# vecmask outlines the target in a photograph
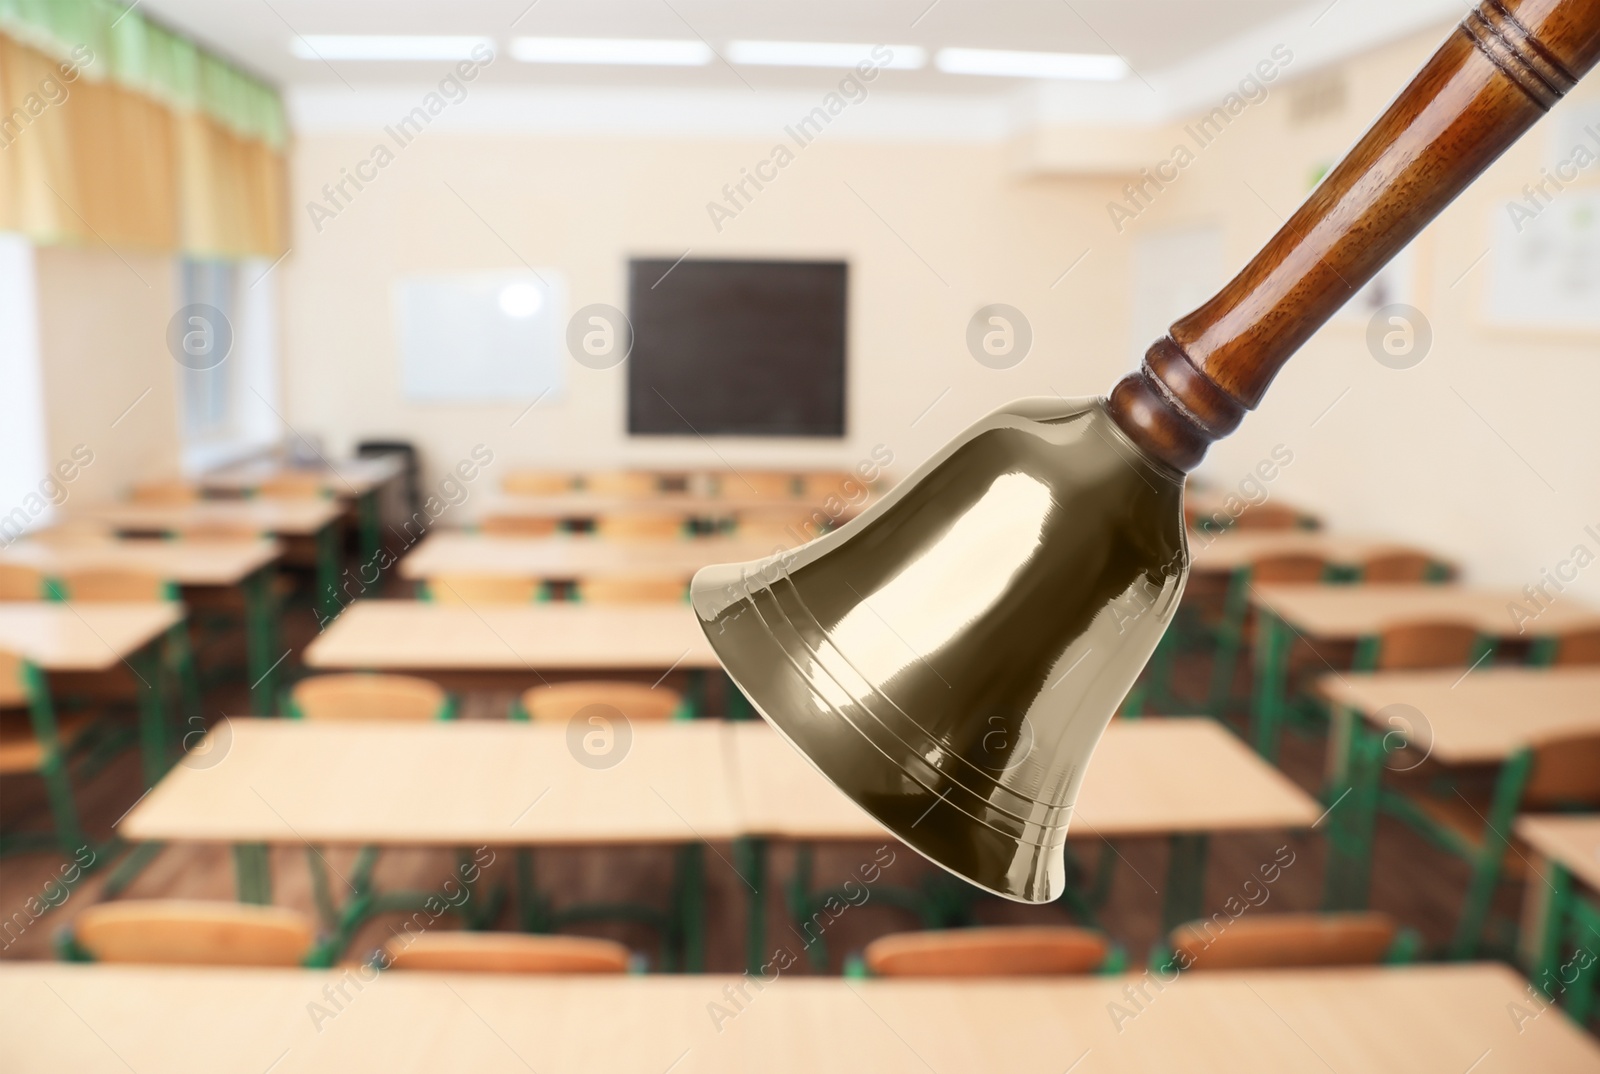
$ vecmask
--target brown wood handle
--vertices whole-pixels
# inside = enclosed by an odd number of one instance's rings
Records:
[[[1284,362],[1371,277],[1600,60],[1600,0],[1482,0],[1383,114],[1241,273],[1208,302],[1172,325],[1168,335],[1149,348],[1140,369],[1119,381],[1109,396],[1109,409],[1122,428],[1148,452],[1182,470],[1193,469],[1211,442],[1232,432],[1262,396]]]

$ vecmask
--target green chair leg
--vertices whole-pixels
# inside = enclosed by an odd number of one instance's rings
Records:
[[[1248,566],[1234,570],[1230,577],[1224,603],[1223,618],[1216,632],[1216,645],[1210,686],[1208,691],[1206,709],[1216,719],[1225,717],[1232,695],[1232,687],[1249,607],[1248,598],[1250,571]]]
[[[236,884],[237,897],[240,902],[261,905],[271,905],[270,848],[265,844],[236,844],[233,849],[235,860]]]
[[[52,700],[43,674],[31,664],[25,664],[22,672],[29,701],[30,726],[41,749],[40,776],[44,784],[53,824],[56,844],[69,856],[87,842],[81,825],[71,784],[66,753],[61,743]]]
[[[1460,960],[1470,959],[1476,955],[1496,887],[1500,879],[1504,857],[1509,847],[1508,833],[1532,767],[1532,751],[1524,749],[1504,764],[1498,778],[1483,835],[1483,842],[1472,863],[1473,871],[1460,921],[1450,948],[1451,957]]]
[[[1170,852],[1166,891],[1163,897],[1162,933],[1167,933],[1177,926],[1200,916],[1203,905],[1203,889],[1208,840],[1204,833],[1187,833],[1172,836],[1169,840]]]
[[[1274,614],[1264,608],[1258,611],[1255,658],[1256,676],[1254,703],[1253,745],[1258,753],[1268,761],[1276,762],[1287,699],[1288,662],[1292,639],[1288,626]]]

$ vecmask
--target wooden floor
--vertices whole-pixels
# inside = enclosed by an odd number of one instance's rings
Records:
[[[1467,883],[1467,869],[1392,821],[1384,820],[1378,833],[1372,904],[1420,931],[1434,950],[1449,940]],[[1324,847],[1319,834],[1264,834],[1213,836],[1207,869],[1206,906],[1214,912],[1286,844],[1295,860],[1271,888],[1268,911],[1317,910],[1324,881]],[[663,904],[671,866],[670,853],[662,849],[540,851],[537,862],[540,880],[559,906],[574,902],[633,900]],[[10,922],[10,934],[0,934],[0,958],[51,958],[53,934],[83,907],[100,898],[106,870],[94,871],[55,909],[26,928],[24,907],[39,896],[63,859],[53,853],[10,856],[0,866],[0,921]],[[1161,840],[1121,840],[1115,845],[1115,875],[1100,923],[1125,947],[1131,963],[1139,965],[1158,936],[1167,851]],[[234,890],[232,857],[226,848],[167,848],[145,869],[124,897],[232,898]],[[707,853],[709,915],[708,970],[737,971],[743,967],[745,890],[724,844]],[[130,750],[78,792],[90,833],[102,838],[141,795],[137,758]],[[843,957],[883,933],[917,926],[905,912],[870,899],[840,915],[825,932],[829,971],[838,972]],[[376,875],[380,889],[437,889],[453,874],[455,856],[442,850],[385,853]],[[12,777],[0,793],[0,824],[7,832],[41,827],[48,815],[37,779]],[[304,849],[284,848],[273,852],[274,902],[312,912],[313,903]],[[1323,762],[1323,742],[1289,734],[1283,746],[1283,768],[1302,786],[1315,794]],[[817,886],[840,883],[874,858],[873,844],[819,849],[814,873]],[[977,913],[984,923],[1070,923],[1062,906],[1025,907],[995,898],[982,902]],[[768,911],[770,949],[788,948],[802,967],[804,939],[788,925],[779,893],[774,891]],[[581,931],[621,939],[654,959],[656,939],[645,927],[596,925]],[[885,881],[908,886],[937,869],[901,847]],[[464,700],[463,719],[504,719],[510,695],[472,695]],[[399,917],[371,921],[346,955],[357,958],[379,945],[397,925]],[[243,687],[215,690],[207,699],[208,713],[249,714]],[[1178,665],[1176,679],[1180,693],[1199,695],[1210,678],[1203,659]],[[309,611],[290,617],[291,664],[315,628]],[[780,845],[773,848],[769,866],[773,887],[791,872],[793,849]],[[1515,921],[1522,900],[1519,886],[1506,884],[1497,903],[1498,916]],[[1071,844],[1091,866],[1101,858],[1100,842],[1088,838]],[[334,849],[326,853],[333,871],[347,874],[355,851]],[[488,875],[509,877],[509,857],[503,851]],[[514,927],[506,909],[499,926]]]

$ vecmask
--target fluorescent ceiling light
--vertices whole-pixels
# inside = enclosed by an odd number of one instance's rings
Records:
[[[1128,65],[1117,55],[1036,52],[959,48],[947,48],[939,51],[935,58],[935,66],[944,73],[1042,79],[1116,80],[1126,77]]]
[[[710,63],[713,53],[709,46],[699,40],[675,39],[556,38],[544,37],[520,37],[511,42],[511,54],[517,60],[529,63],[665,66],[702,66]]]
[[[731,62],[748,65],[843,68],[852,68],[863,62],[884,69],[919,69],[926,63],[926,51],[919,46],[777,41],[734,41],[728,46],[727,55]],[[888,62],[877,62],[873,49],[886,49],[892,54]]]
[[[494,50],[493,38],[483,36],[379,35],[297,35],[291,42],[291,53],[298,58],[310,60],[435,60],[442,61],[468,59],[475,47],[482,45]]]

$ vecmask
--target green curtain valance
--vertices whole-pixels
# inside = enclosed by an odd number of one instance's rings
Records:
[[[256,139],[281,150],[287,137],[282,101],[276,90],[188,39],[148,19],[118,0],[0,0],[0,30],[61,62],[74,62],[74,50],[87,45],[93,59],[81,68],[81,76],[92,81],[109,80],[180,109],[202,112],[241,136]]]

